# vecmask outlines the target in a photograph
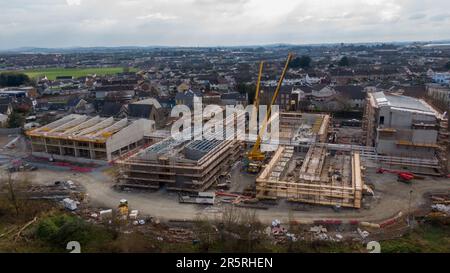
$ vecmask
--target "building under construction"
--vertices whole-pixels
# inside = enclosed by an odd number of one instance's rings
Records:
[[[128,158],[117,162],[120,166],[121,172],[119,179],[119,185],[123,187],[128,187],[148,189],[158,189],[165,186],[168,190],[194,191],[193,192],[203,191],[210,187],[221,175],[225,175],[234,162],[239,158],[241,145],[237,140],[202,140],[178,141],[170,137],[147,148],[133,155]]]
[[[170,190],[195,191],[204,191],[214,184],[220,176],[224,176],[228,173],[230,168],[242,154],[242,141],[237,140],[239,132],[234,131],[235,138],[230,140],[225,139],[211,140],[202,139],[198,140],[179,140],[169,137],[135,154],[121,160],[116,161],[122,171],[119,177],[119,185],[123,187],[129,187],[155,189],[165,187]],[[268,145],[284,143],[312,143],[325,140],[330,120],[329,115],[296,113],[276,113],[279,117],[280,126],[279,142],[274,142]],[[234,126],[231,124],[245,123],[244,113],[237,113],[224,119],[225,134],[234,135],[228,131]],[[246,139],[246,141],[252,142],[252,140]]]
[[[279,136],[280,142],[281,144],[290,145],[309,144],[319,142],[325,142],[327,139],[328,131],[331,124],[331,119],[329,115],[323,114],[316,114],[296,112],[281,112],[279,122],[280,122],[279,129],[280,129]]]
[[[223,121],[224,130],[213,134],[208,140],[201,136],[186,140],[181,139],[171,136],[121,160],[116,161],[120,169],[120,173],[118,178],[119,186],[124,187],[150,189],[166,188],[172,190],[198,192],[206,190],[222,176],[226,175],[231,167],[238,159],[241,155],[242,147],[241,141],[236,137],[239,133],[234,129],[235,124],[245,122],[244,117],[245,113],[237,113],[226,117]],[[202,120],[207,121],[210,114],[203,114]],[[231,139],[225,136],[233,135]]]
[[[368,94],[363,123],[364,139],[366,145],[375,147],[376,153],[381,156],[390,156],[421,159],[421,165],[415,166],[408,164],[412,167],[419,167],[423,166],[423,160],[429,160],[429,168],[436,167],[431,163],[437,160],[439,172],[443,174],[447,174],[447,150],[449,137],[448,132],[448,120],[446,115],[442,115],[435,109],[423,100],[406,96],[377,92]]]
[[[345,207],[360,208],[364,184],[359,151],[346,147],[337,147],[326,143],[330,124],[330,116],[321,114],[289,113],[280,113],[280,145],[266,166],[256,180],[256,196],[260,199],[270,199],[285,198],[290,201],[322,205],[329,205]]]
[[[362,172],[363,169],[360,162],[360,155],[358,152],[344,153],[338,153],[329,151],[326,144],[322,143],[316,143],[311,146],[305,156],[303,157],[296,153],[293,146],[280,146],[271,159],[269,163],[256,180],[256,185],[257,197],[260,199],[270,199],[285,198],[290,201],[322,205],[328,205],[344,207],[360,208],[364,184]]]
[[[151,132],[152,124],[150,120],[142,119],[131,121],[125,118],[118,120],[111,118],[91,117],[84,115],[70,114],[70,115],[39,128],[33,129],[25,133],[30,137],[32,150],[32,155],[36,156],[68,161],[85,162],[100,162],[111,161],[133,150],[137,149],[144,144],[145,140],[144,136]]]

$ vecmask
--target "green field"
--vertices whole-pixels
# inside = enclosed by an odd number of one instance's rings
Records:
[[[76,78],[95,74],[100,75],[110,75],[119,73],[123,72],[123,67],[106,67],[104,68],[53,68],[34,70],[25,70],[20,72],[27,74],[31,78],[36,78],[40,76],[46,76],[50,80],[55,80],[57,76],[72,76]],[[136,72],[138,69],[130,68],[130,72]]]

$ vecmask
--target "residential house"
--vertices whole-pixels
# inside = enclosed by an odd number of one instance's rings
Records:
[[[176,94],[175,99],[177,105],[185,105],[192,109],[194,105],[194,97],[196,97],[200,98],[204,95],[200,92],[196,92],[191,90],[187,90],[189,91],[178,93]]]
[[[241,105],[245,107],[247,106],[248,102],[248,98],[247,94],[242,94],[238,92],[229,92],[221,95],[220,100],[221,98],[221,104],[224,105],[232,105],[234,106]]]
[[[127,108],[119,102],[114,102],[109,101],[105,102],[99,114],[102,117],[110,117],[123,118],[127,116]]]
[[[346,105],[343,105],[344,109],[348,107],[354,109],[363,109],[366,98],[366,94],[363,87],[362,86],[352,85],[346,85],[342,86],[337,86],[333,87],[335,91],[336,91],[338,95],[336,99],[339,100],[340,98],[344,99],[341,101]]]
[[[220,103],[221,101],[221,94],[217,92],[211,91],[212,92],[203,93],[202,100],[203,104],[207,105],[212,104],[216,104],[216,105]]]
[[[164,120],[161,111],[161,106],[156,99],[147,99],[145,100],[139,101],[132,103],[128,104],[128,118],[131,119],[142,119],[140,118],[151,120],[153,121],[152,128],[155,129],[155,123],[158,127],[164,125]]]
[[[432,79],[434,83],[436,83],[440,84],[449,85],[450,83],[450,72],[435,72],[434,74],[433,72]]]
[[[11,99],[7,97],[3,97],[1,98],[0,99],[0,125],[1,127],[5,127],[9,118],[10,115],[13,111],[11,100]]]
[[[94,105],[81,98],[76,97],[71,99],[67,102],[67,111],[71,113],[82,114],[91,114],[95,112],[95,108]]]

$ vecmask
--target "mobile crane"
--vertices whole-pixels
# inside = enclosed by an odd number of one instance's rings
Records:
[[[258,173],[264,163],[265,155],[260,148],[264,132],[267,126],[268,120],[270,119],[272,107],[275,103],[283,82],[286,73],[288,69],[289,64],[292,59],[293,55],[289,53],[283,70],[272,98],[267,110],[263,123],[260,129],[255,143],[251,150],[248,152],[247,157],[248,161],[247,172],[252,173]],[[256,89],[254,102],[257,107],[256,110],[255,119],[257,116],[258,109],[259,103],[259,99],[260,83],[263,65],[263,61],[260,64],[258,79]]]

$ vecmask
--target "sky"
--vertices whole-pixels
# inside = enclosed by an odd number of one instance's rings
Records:
[[[450,39],[450,0],[444,0],[0,0],[0,49],[8,49],[26,47],[124,46],[220,46],[253,45],[284,43],[298,44],[356,42],[424,41]]]

